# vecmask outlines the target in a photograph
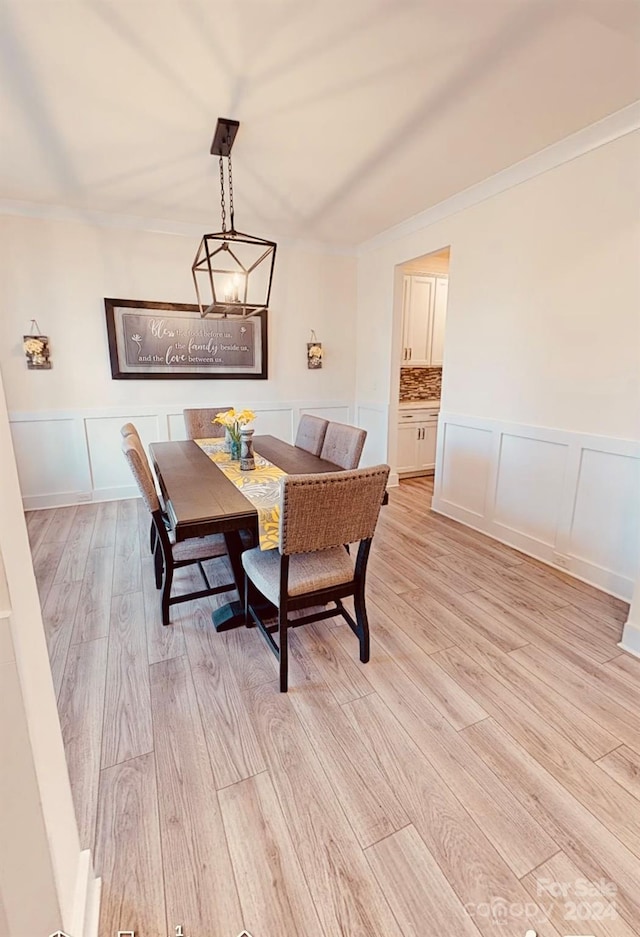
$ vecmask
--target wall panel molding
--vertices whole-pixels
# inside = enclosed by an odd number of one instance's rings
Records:
[[[24,509],[31,510],[80,503],[137,497],[139,491],[130,477],[120,449],[120,426],[129,420],[137,425],[144,443],[186,438],[181,408],[177,406],[124,405],[115,407],[56,411],[12,412],[9,416],[18,467]],[[353,411],[351,400],[306,401],[241,402],[256,412],[256,434],[271,434],[292,442],[301,413],[311,412],[336,421],[351,422]]]
[[[441,411],[439,421],[438,446],[433,509],[627,600],[631,598],[640,555],[640,441],[581,434],[552,428],[502,422]]]

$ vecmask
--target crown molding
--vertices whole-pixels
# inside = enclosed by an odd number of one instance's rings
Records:
[[[279,244],[306,250],[341,256],[360,256],[405,237],[596,149],[640,129],[640,100],[625,107],[516,163],[357,245],[336,245],[311,239],[276,236]],[[0,198],[0,216],[15,216],[57,221],[82,223],[93,226],[193,238],[198,240],[204,232],[204,224],[77,208],[61,205]]]
[[[598,148],[640,129],[640,100],[631,104],[541,150],[536,153],[477,183],[361,243],[356,251],[360,256],[401,239],[509,189],[582,156]]]
[[[11,216],[69,223],[78,223],[91,226],[166,235],[187,237],[198,241],[205,232],[205,224],[133,215],[86,209],[54,204],[10,199],[0,199],[0,216]],[[336,245],[318,240],[286,237],[275,234],[278,245],[333,255],[356,257],[357,249],[355,245]]]

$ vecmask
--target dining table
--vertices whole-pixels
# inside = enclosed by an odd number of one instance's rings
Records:
[[[214,610],[211,621],[218,632],[246,625],[244,613],[244,573],[240,556],[244,548],[240,531],[247,531],[254,541],[258,543],[258,510],[194,439],[152,443],[149,448],[152,462],[165,505],[166,513],[177,542],[219,533],[224,536],[232,572],[239,597]],[[254,452],[287,474],[323,473],[341,471],[342,467],[270,435],[254,436]]]

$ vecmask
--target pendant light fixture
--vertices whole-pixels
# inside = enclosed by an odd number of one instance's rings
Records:
[[[219,117],[210,153],[219,157],[221,208],[221,232],[204,234],[192,266],[192,273],[201,316],[214,315],[220,316],[239,315],[245,317],[253,315],[268,308],[277,244],[274,242],[235,230],[231,151],[239,126],[238,121]],[[227,216],[225,186],[225,159],[227,171],[226,186],[228,193],[230,228],[227,228]]]

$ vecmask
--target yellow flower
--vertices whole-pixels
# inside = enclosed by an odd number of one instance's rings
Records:
[[[238,434],[240,426],[246,425],[255,419],[255,413],[247,408],[237,412],[234,407],[229,410],[219,414],[212,420],[212,423],[217,423],[222,425]]]
[[[217,423],[230,428],[236,421],[236,412],[234,408],[231,408],[230,410],[217,414],[211,423]]]

